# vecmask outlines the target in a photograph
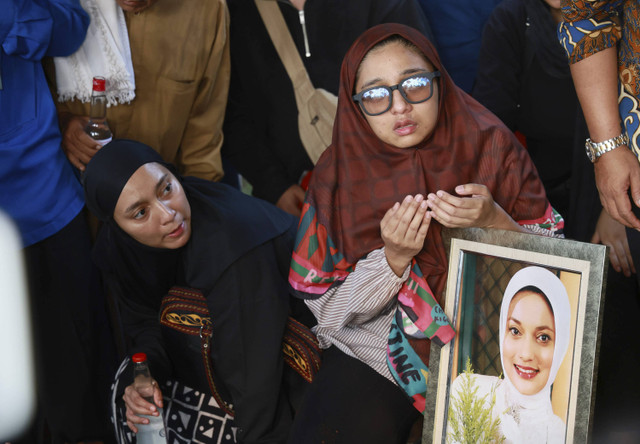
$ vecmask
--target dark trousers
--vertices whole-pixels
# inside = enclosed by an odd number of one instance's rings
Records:
[[[638,273],[628,278],[609,267],[606,289],[602,332],[600,340],[600,350],[598,358],[598,368],[594,417],[593,442],[597,444],[615,442],[624,444],[640,442],[640,383],[638,379],[638,368],[640,368],[640,335],[638,331],[638,322],[640,318],[640,232],[627,228],[627,237],[634,264]]]
[[[412,425],[420,418],[420,414],[412,405],[407,395],[396,385],[360,361],[347,355],[335,347],[331,347],[323,352],[321,368],[306,393],[300,409],[296,414],[289,444],[341,443],[394,444],[406,444]]]
[[[640,289],[640,231],[633,229],[627,228],[626,230],[629,246],[633,261],[637,271],[636,278]],[[631,200],[632,204],[632,208],[634,213],[636,217],[640,219],[640,209],[633,204],[633,200]]]
[[[82,212],[56,234],[24,249],[32,312],[34,348],[36,365],[37,411],[32,427],[22,438],[16,441],[33,443],[50,442],[54,443],[112,439],[113,434],[108,418],[108,395],[110,382],[115,372],[116,364],[115,348],[97,270],[92,264],[90,256],[91,243],[87,224]]]

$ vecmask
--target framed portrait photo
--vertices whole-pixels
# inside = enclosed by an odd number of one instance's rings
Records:
[[[441,348],[432,343],[427,401],[422,443],[583,443],[588,441],[591,427],[599,336],[602,321],[603,295],[608,259],[606,246],[508,231],[473,229],[444,230],[443,236],[449,252],[449,274],[445,292],[444,309],[456,332],[454,340]]]

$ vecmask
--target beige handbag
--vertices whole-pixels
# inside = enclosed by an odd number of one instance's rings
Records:
[[[273,43],[288,74],[293,84],[298,112],[298,123],[300,138],[311,160],[315,164],[322,153],[331,143],[334,122],[337,106],[337,97],[331,93],[321,88],[314,88],[287,27],[286,23],[275,0],[254,0]]]

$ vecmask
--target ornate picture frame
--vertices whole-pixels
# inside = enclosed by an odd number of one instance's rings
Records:
[[[473,229],[444,229],[443,236],[449,255],[449,272],[443,306],[456,332],[454,340],[443,347],[431,345],[430,370],[422,443],[461,442],[452,438],[455,430],[461,428],[453,416],[460,405],[456,397],[459,389],[452,390],[454,379],[465,370],[467,358],[475,373],[488,376],[481,380],[504,381],[499,334],[501,301],[507,285],[516,272],[527,267],[543,268],[556,276],[565,288],[570,308],[570,335],[567,351],[550,390],[553,413],[564,422],[564,443],[587,442],[591,427],[598,351],[608,259],[606,246],[501,230]],[[503,416],[504,428],[510,419]],[[491,401],[485,396],[483,403]]]

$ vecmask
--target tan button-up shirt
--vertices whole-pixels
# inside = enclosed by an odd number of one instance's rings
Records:
[[[107,109],[107,120],[115,137],[132,139],[145,143],[157,150],[166,161],[176,164],[182,174],[218,181],[223,175],[220,153],[223,139],[222,127],[226,105],[230,74],[228,27],[230,23],[225,0],[160,0],[148,9],[138,14],[125,12],[136,83],[135,98],[130,104],[113,106]],[[57,103],[59,111],[89,116],[90,103],[72,102]]]

